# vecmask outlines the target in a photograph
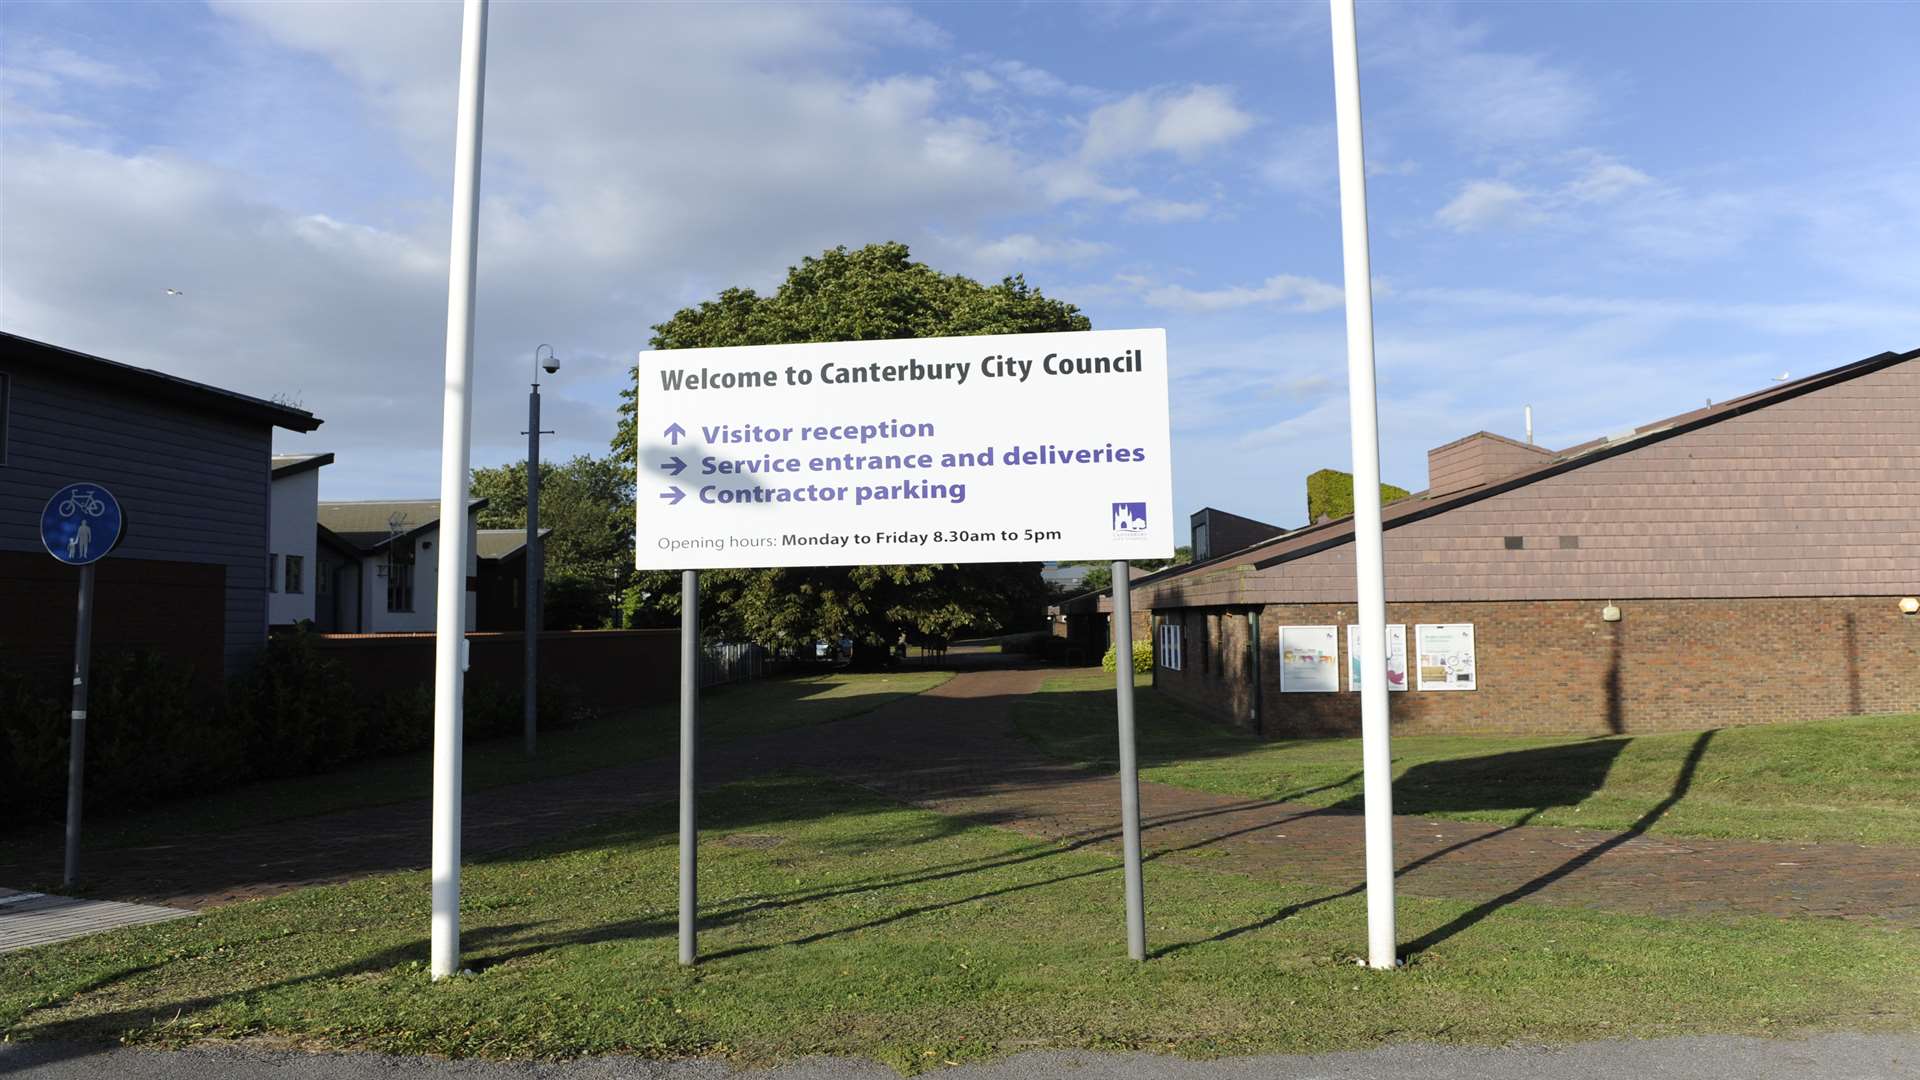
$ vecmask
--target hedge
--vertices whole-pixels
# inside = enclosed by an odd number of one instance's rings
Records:
[[[218,694],[196,692],[192,668],[180,660],[147,651],[99,650],[92,666],[86,748],[86,795],[88,811],[124,811],[173,796],[264,779],[324,772],[352,761],[422,749],[432,742],[432,694],[427,686],[366,701],[356,695],[344,670],[320,651],[306,632],[274,636],[256,662]],[[63,815],[70,727],[64,682],[0,668],[0,814],[14,822],[55,819]],[[465,694],[465,730],[469,741],[520,733],[523,721],[520,690],[468,682]],[[549,730],[575,722],[581,713],[567,687],[541,683],[540,724]]]

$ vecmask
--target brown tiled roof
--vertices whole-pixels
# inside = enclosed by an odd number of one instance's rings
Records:
[[[525,528],[512,528],[508,529],[480,529],[476,531],[476,554],[479,559],[486,560],[510,558],[521,554],[525,547]],[[553,530],[549,527],[540,529],[540,536],[544,540],[550,537]]]
[[[438,524],[440,500],[375,500],[347,502],[319,502],[317,511],[319,524],[346,542],[365,551],[377,550],[397,536],[407,536]],[[486,499],[471,499],[469,509],[479,509],[486,505]]]
[[[1689,432],[1905,362],[1920,359],[1920,349],[1898,354],[1889,352],[1681,414],[1559,451],[1539,466],[1488,483],[1435,496],[1423,491],[1382,507],[1383,528],[1390,529],[1419,520]],[[1245,564],[1258,571],[1351,541],[1354,520],[1349,516],[1305,527],[1261,543],[1199,563],[1167,569],[1133,583],[1135,588],[1221,567]],[[1111,595],[1103,592],[1069,600],[1073,612],[1111,611]]]

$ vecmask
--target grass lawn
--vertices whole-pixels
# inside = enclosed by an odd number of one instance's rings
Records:
[[[1460,820],[1623,829],[1634,826],[1680,789],[1681,797],[1652,826],[1653,831],[1691,836],[1920,844],[1920,714],[1724,729],[1718,731],[1593,738],[1395,735],[1395,811]],[[1263,741],[1212,723],[1146,686],[1136,692],[1142,775],[1149,780],[1220,793],[1325,806],[1346,803],[1359,812],[1361,752],[1358,738]],[[1112,767],[1116,756],[1111,673],[1092,671],[1059,675],[1015,709],[1016,724],[1023,735],[1057,757]]]
[[[1520,904],[1501,909],[1436,944],[1398,973],[1372,973],[1349,962],[1364,941],[1364,898],[1324,899],[1312,888],[1154,861],[1147,869],[1150,963],[1126,960],[1116,860],[886,803],[859,790],[805,778],[776,778],[720,789],[703,802],[704,963],[690,971],[674,963],[675,809],[666,804],[570,838],[469,867],[464,902],[466,961],[478,974],[433,984],[426,975],[427,875],[399,873],[220,908],[193,920],[125,930],[0,957],[0,1030],[9,1039],[51,1038],[169,1044],[211,1037],[266,1036],[305,1046],[504,1057],[632,1053],[660,1057],[715,1055],[761,1064],[817,1053],[869,1055],[906,1071],[1044,1046],[1175,1051],[1190,1055],[1309,1051],[1413,1040],[1484,1043],[1728,1032],[1912,1029],[1920,1020],[1920,932],[1830,920],[1662,920]],[[1402,897],[1398,911],[1404,938],[1443,926],[1471,905]]]
[[[154,842],[168,837],[431,796],[430,752],[421,752],[360,762],[334,772],[246,785],[121,816],[86,820],[86,846],[95,850]],[[872,674],[838,673],[762,680],[712,689],[702,694],[702,741],[707,745],[860,715],[904,696],[921,693],[952,678],[951,671],[906,670]],[[471,743],[465,751],[465,789],[471,791],[636,762],[678,751],[678,704],[676,700],[604,717],[592,723],[541,733],[535,758],[526,757],[518,738]],[[62,825],[55,823],[0,842],[0,862],[20,858],[32,847],[58,852]]]

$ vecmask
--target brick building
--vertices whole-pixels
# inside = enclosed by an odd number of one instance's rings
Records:
[[[1394,728],[1411,732],[1603,733],[1687,729],[1920,709],[1920,615],[1902,614],[1900,599],[1920,595],[1920,351],[1879,356],[1555,453],[1482,431],[1429,453],[1429,489],[1384,508],[1387,618],[1405,627],[1409,691],[1390,695]],[[1360,696],[1349,688],[1347,626],[1356,620],[1352,519],[1308,526],[1234,552],[1135,581],[1136,632],[1154,635],[1158,687],[1263,734],[1282,736],[1357,732]],[[1471,625],[1470,690],[1423,689],[1418,640],[1421,624]],[[1336,690],[1283,693],[1280,630],[1300,626],[1288,641],[1337,642]],[[1326,656],[1317,645],[1291,650],[1297,663]],[[1093,598],[1083,598],[1077,613],[1095,617]],[[1426,673],[1445,686],[1437,658]]]

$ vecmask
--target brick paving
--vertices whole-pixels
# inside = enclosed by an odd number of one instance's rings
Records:
[[[1458,899],[1479,905],[1454,927],[1507,902],[1524,901],[1659,916],[1742,915],[1842,917],[1920,926],[1920,848],[1710,840],[1533,826],[1505,827],[1400,816],[1395,827],[1402,890],[1410,895]],[[1116,842],[1118,791],[1116,779],[1046,760],[1011,732],[1010,708],[1052,674],[1046,669],[985,667],[965,671],[941,687],[855,718],[716,748],[703,758],[703,784],[716,784],[783,769],[816,769],[917,806],[1055,841],[1112,850]],[[185,837],[174,843],[88,853],[93,896],[194,908],[427,863],[428,814],[425,802],[409,802],[267,824],[218,837]],[[1246,800],[1143,782],[1142,799],[1148,867],[1161,860],[1325,887],[1329,897],[1357,890],[1362,874],[1362,825],[1359,816],[1293,804]],[[676,772],[670,759],[472,793],[465,804],[464,851],[473,858],[561,835],[675,794]],[[44,879],[46,866],[0,865],[0,882]],[[1427,935],[1436,942],[1453,928]]]

